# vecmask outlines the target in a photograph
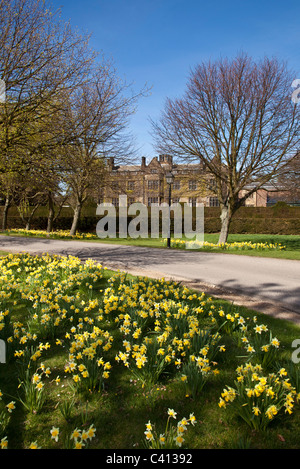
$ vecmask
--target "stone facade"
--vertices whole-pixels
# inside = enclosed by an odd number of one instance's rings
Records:
[[[215,182],[213,177],[203,166],[203,164],[177,164],[173,163],[172,155],[159,155],[159,157],[154,157],[147,165],[145,157],[142,156],[141,165],[129,165],[115,166],[112,158],[108,161],[109,173],[106,186],[101,197],[101,201],[113,203],[114,205],[118,204],[119,195],[126,194],[128,203],[140,202],[148,206],[152,204],[159,204],[169,201],[169,186],[166,181],[166,176],[171,170],[174,177],[173,183],[171,186],[171,197],[172,203],[178,202],[191,204],[202,203],[206,206],[215,206],[217,202],[216,195],[214,191]]]
[[[219,206],[215,190],[215,180],[213,175],[206,169],[202,163],[194,164],[177,164],[173,162],[172,156],[168,155],[161,155],[155,157],[147,164],[145,157],[142,157],[140,165],[126,165],[116,166],[113,158],[109,158],[108,163],[108,175],[106,184],[99,196],[98,203],[107,202],[112,204],[118,206],[120,195],[127,195],[127,201],[129,205],[135,202],[140,202],[148,206],[152,204],[160,204],[164,202],[169,202],[169,186],[166,181],[166,176],[171,170],[174,177],[173,184],[171,184],[171,203],[187,203],[193,206],[200,202],[206,206]],[[261,189],[247,199],[245,205],[248,206],[266,206],[268,194],[267,190]]]

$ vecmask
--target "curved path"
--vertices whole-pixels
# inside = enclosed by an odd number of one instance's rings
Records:
[[[38,238],[28,238],[8,236],[0,236],[0,250],[15,252],[25,251],[33,254],[50,253],[76,256],[83,260],[91,258],[110,268],[124,270],[136,275],[146,275],[150,277],[162,277],[181,281],[189,286],[215,296],[231,300],[238,304],[242,304],[257,311],[296,321],[300,324],[300,262],[292,260],[265,258],[214,253],[162,249],[70,240],[58,240]]]

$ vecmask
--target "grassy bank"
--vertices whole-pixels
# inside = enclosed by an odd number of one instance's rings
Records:
[[[4,257],[0,261],[1,304],[0,325],[0,338],[7,343],[7,361],[0,365],[0,439],[2,447],[15,448],[81,448],[132,449],[161,445],[186,448],[299,448],[300,425],[298,397],[300,380],[299,369],[291,360],[292,340],[299,338],[300,330],[296,325],[249,311],[189,290],[176,283],[129,276],[109,271],[91,261],[81,263],[77,258],[50,256],[36,257],[23,254]],[[238,399],[233,390],[247,381],[246,370],[252,377],[247,385],[251,388]],[[168,432],[164,431],[169,418]],[[270,383],[276,373],[276,382]]]
[[[300,236],[294,235],[239,234],[233,234],[229,235],[228,240],[229,248],[217,246],[219,234],[205,234],[204,239],[205,243],[209,243],[196,250],[207,252],[214,252],[265,257],[300,260]],[[68,231],[60,231],[52,232],[49,236],[45,231],[39,230],[9,230],[1,233],[3,235],[25,236],[36,237],[49,237],[55,239],[73,239],[88,242],[92,242],[139,246],[145,247],[166,248],[166,242],[161,238],[111,238],[99,239],[94,233],[78,233],[71,238]],[[172,244],[173,249],[183,248],[180,245]],[[241,247],[236,245],[241,243]],[[187,239],[183,237],[184,242]]]

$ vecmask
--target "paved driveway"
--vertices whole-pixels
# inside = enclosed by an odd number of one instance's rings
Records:
[[[92,258],[111,268],[124,270],[137,274],[175,279],[216,296],[224,297],[237,303],[245,304],[258,311],[268,312],[268,308],[279,317],[287,317],[293,312],[296,319],[300,324],[300,261],[242,256],[226,254],[161,249],[77,241],[67,241],[37,238],[10,237],[0,236],[0,249],[8,251],[19,252],[24,251],[32,253],[52,253],[77,256],[83,260]]]

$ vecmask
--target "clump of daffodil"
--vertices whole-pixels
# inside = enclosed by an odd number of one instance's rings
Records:
[[[123,343],[124,348],[117,353],[115,357],[116,361],[126,366],[143,385],[149,388],[154,385],[165,371],[175,367],[175,371],[189,359],[188,357],[208,345],[210,358],[219,350],[218,345],[220,337],[217,333],[209,331],[202,331],[200,325],[208,303],[204,294],[193,294],[185,287],[162,279],[158,280],[140,279],[134,281],[127,281],[123,274],[118,274],[111,279],[110,286],[105,292],[104,299],[104,312],[114,317],[115,322],[124,338]]]
[[[218,407],[225,408],[229,405],[234,407],[236,413],[250,426],[256,430],[265,430],[269,423],[281,413],[292,414],[296,396],[296,391],[289,381],[286,370],[282,368],[276,373],[265,374],[261,365],[255,365],[248,363],[237,368],[237,377],[234,388],[227,386],[221,394]]]
[[[218,374],[218,370],[215,368],[216,362],[210,362],[207,356],[209,351],[208,347],[205,347],[200,351],[198,356],[192,355],[189,357],[189,361],[183,364],[182,371],[181,380],[185,383],[186,393],[187,396],[190,395],[194,398],[200,393],[207,382],[214,375]]]
[[[110,361],[105,360],[104,355],[112,346],[113,339],[110,334],[94,324],[80,327],[81,323],[67,337],[70,343],[69,352],[69,359],[65,366],[65,371],[72,374],[74,383],[79,392],[92,392],[102,388],[105,380],[109,378],[111,367]]]
[[[246,323],[245,318],[235,311],[231,305],[229,308],[222,307],[218,308],[212,308],[210,311],[209,316],[211,320],[212,326],[220,332],[224,333],[233,337],[238,337],[241,331],[246,327]]]
[[[70,439],[74,441],[74,449],[82,449],[87,447],[90,441],[94,438],[96,433],[96,429],[93,424],[86,430],[82,430],[77,428],[72,432]]]
[[[0,440],[0,448],[3,449],[8,449],[8,441],[6,436],[4,437]]]
[[[205,241],[190,241],[182,239],[177,239],[171,238],[171,246],[174,248],[185,249],[189,248],[189,245],[193,245],[193,249],[214,250],[245,250],[266,251],[270,251],[274,250],[279,251],[286,249],[287,248],[279,243],[253,243],[251,242],[213,243]],[[164,239],[163,242],[166,246],[167,239]]]
[[[27,411],[33,413],[39,413],[43,406],[46,398],[45,393],[44,382],[42,381],[43,377],[49,378],[52,371],[42,363],[33,373],[30,367],[28,367],[23,375],[23,379],[18,381],[20,381],[19,387],[23,389],[23,396],[19,399]]]
[[[83,429],[75,428],[70,435],[65,436],[62,445],[68,449],[82,449],[87,448],[89,444],[96,434],[96,430],[95,425],[91,424],[88,429]],[[59,428],[53,426],[50,431],[51,437],[56,443],[60,440],[61,433]]]
[[[177,424],[173,424],[172,420],[177,420],[177,412],[174,411],[174,409],[169,408],[167,412],[168,416],[165,429],[163,433],[157,432],[155,427],[149,420],[146,424],[145,437],[145,446],[150,449],[173,449],[183,446],[185,441],[184,435],[188,428],[190,424],[194,426],[196,422],[196,419],[193,413],[191,413],[188,419],[184,417]]]
[[[3,449],[7,449],[8,445],[8,441],[6,436],[4,436],[6,432],[8,425],[9,424],[12,412],[15,410],[15,401],[11,401],[7,404],[5,406],[5,404],[2,398],[3,398],[3,394],[0,390],[0,436],[1,440],[0,443],[0,447]]]
[[[245,349],[248,355],[248,359],[253,363],[257,363],[261,364],[264,368],[268,369],[272,365],[273,365],[278,358],[278,354],[280,346],[280,341],[275,337],[273,337],[272,333],[269,329],[265,324],[257,324],[257,319],[255,316],[253,319],[254,325],[249,324],[243,335],[242,340]]]
[[[41,237],[57,239],[63,238],[64,239],[98,239],[97,235],[92,233],[76,233],[71,236],[68,230],[59,230],[53,231],[49,233],[45,230],[37,230],[31,229],[33,230],[22,229],[18,229],[11,229],[6,231],[10,234],[15,234],[36,237]]]

